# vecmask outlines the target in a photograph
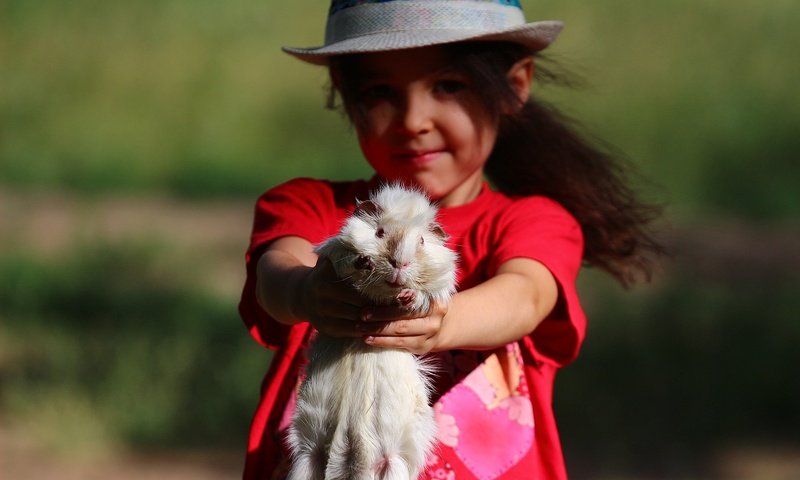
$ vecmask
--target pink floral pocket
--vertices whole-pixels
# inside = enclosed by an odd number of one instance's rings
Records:
[[[440,443],[452,449],[464,465],[479,479],[488,480],[497,478],[520,461],[532,446],[534,437],[534,425],[533,412],[526,381],[523,372],[520,352],[517,344],[511,344],[494,353],[439,399],[434,406],[434,410],[438,427],[438,439]]]

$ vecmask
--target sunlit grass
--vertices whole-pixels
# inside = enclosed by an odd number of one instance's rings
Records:
[[[258,394],[258,383],[269,361],[268,354],[249,339],[237,316],[235,303],[217,298],[181,275],[165,275],[164,263],[171,262],[155,249],[134,245],[91,245],[71,252],[60,260],[40,260],[20,252],[0,258],[0,281],[4,286],[0,298],[4,352],[0,366],[0,407],[8,417],[53,448],[80,450],[119,446],[224,445],[242,443]]]
[[[268,2],[190,0],[96,1],[10,0],[0,3],[0,186],[99,194],[128,190],[202,197],[221,195],[251,198],[278,181],[301,175],[349,179],[368,174],[348,127],[338,113],[323,110],[325,73],[280,53],[279,45],[317,45],[325,12],[319,0]],[[114,245],[86,238],[85,245],[45,259],[19,245],[0,251],[0,407],[3,417],[60,451],[95,451],[130,446],[242,445],[269,355],[251,341],[236,314],[235,300],[208,291],[204,271],[191,256],[143,239]],[[529,18],[561,18],[568,26],[550,54],[586,77],[588,88],[573,90],[534,87],[534,94],[553,101],[586,122],[589,129],[627,153],[635,164],[663,189],[648,195],[669,202],[672,214],[792,221],[798,216],[800,103],[795,101],[800,62],[794,61],[800,40],[800,4],[787,0],[767,2],[670,0],[665,2],[524,0]],[[724,280],[708,280],[683,271],[650,288],[623,294],[593,272],[584,277],[581,293],[592,323],[580,360],[560,375],[555,406],[570,463],[606,466],[605,471],[682,469],[699,465],[719,442],[790,441],[800,422],[795,412],[800,393],[792,373],[799,341],[796,273],[753,277],[747,272]]]
[[[0,257],[0,354],[0,408],[15,428],[24,427],[26,433],[53,451],[94,456],[133,447],[243,446],[251,413],[257,402],[258,384],[269,360],[268,353],[254,344],[238,320],[233,302],[203,291],[160,247],[141,243],[87,244],[48,261],[19,251]],[[589,335],[579,360],[560,375],[554,400],[569,463],[578,471],[583,466],[610,472],[701,472],[707,460],[727,445],[760,445],[790,443],[800,423],[793,407],[800,398],[800,390],[789,365],[796,363],[800,329],[796,321],[798,276],[795,272],[775,271],[765,277],[744,273],[727,278],[706,278],[692,274],[691,265],[685,264],[651,286],[624,293],[608,277],[590,270],[581,278],[580,291],[590,320]]]
[[[325,70],[303,64],[278,51],[281,45],[319,45],[325,13],[318,0],[276,2],[163,0],[140,2],[26,2],[15,0],[0,7],[0,182],[19,186],[68,188],[81,192],[121,190],[166,191],[187,195],[236,195],[250,198],[277,181],[300,175],[347,178],[369,175],[347,126],[338,114],[323,110]],[[617,0],[599,3],[566,1],[523,1],[530,19],[562,18],[568,26],[550,53],[583,73],[591,87],[585,90],[534,89],[535,94],[554,100],[587,123],[592,131],[627,153],[645,174],[665,187],[659,195],[687,214],[717,213],[784,218],[797,214],[797,202],[788,201],[786,192],[796,191],[798,175],[762,175],[744,198],[732,198],[719,184],[743,185],[754,171],[796,169],[796,129],[800,122],[800,104],[786,100],[793,97],[800,64],[793,61],[793,45],[800,43],[800,7],[794,2],[640,2]]]
[[[703,471],[709,460],[730,446],[764,447],[795,444],[800,418],[792,405],[800,401],[800,386],[787,366],[798,362],[796,345],[800,342],[800,324],[795,321],[800,304],[796,291],[800,286],[800,274],[786,270],[757,274],[745,270],[732,275],[712,277],[698,275],[693,266],[685,263],[657,283],[628,292],[613,287],[597,272],[585,272],[580,287],[590,321],[588,335],[578,361],[562,372],[556,385],[555,406],[569,461],[576,466],[576,476],[583,477],[579,467],[589,465],[610,472],[650,472],[658,478],[684,478],[688,471]]]

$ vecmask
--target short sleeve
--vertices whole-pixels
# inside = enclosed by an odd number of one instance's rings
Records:
[[[499,217],[495,230],[496,240],[492,253],[488,272],[493,275],[502,263],[514,258],[528,258],[541,262],[553,275],[559,287],[559,298],[552,312],[523,342],[537,360],[552,363],[560,367],[569,363],[576,358],[585,335],[586,319],[576,291],[576,279],[582,263],[583,249],[583,236],[580,226],[571,214],[558,203],[543,197],[526,197],[515,200]]]
[[[292,328],[272,319],[259,305],[256,298],[256,265],[266,246],[273,240],[287,236],[297,236],[305,239],[314,244],[319,243],[330,235],[336,213],[333,189],[329,183],[310,179],[295,179],[270,189],[257,200],[250,243],[245,256],[246,264],[246,279],[239,305],[239,313],[255,340],[269,348],[276,349],[284,344]]]

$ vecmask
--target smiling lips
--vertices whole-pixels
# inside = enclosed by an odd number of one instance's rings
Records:
[[[397,152],[392,155],[396,160],[411,163],[417,166],[423,166],[432,162],[446,151],[442,150],[407,150]]]

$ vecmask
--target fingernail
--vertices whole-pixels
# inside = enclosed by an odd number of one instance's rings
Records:
[[[375,338],[374,336],[368,336],[364,338],[365,342],[369,344],[373,343]]]

